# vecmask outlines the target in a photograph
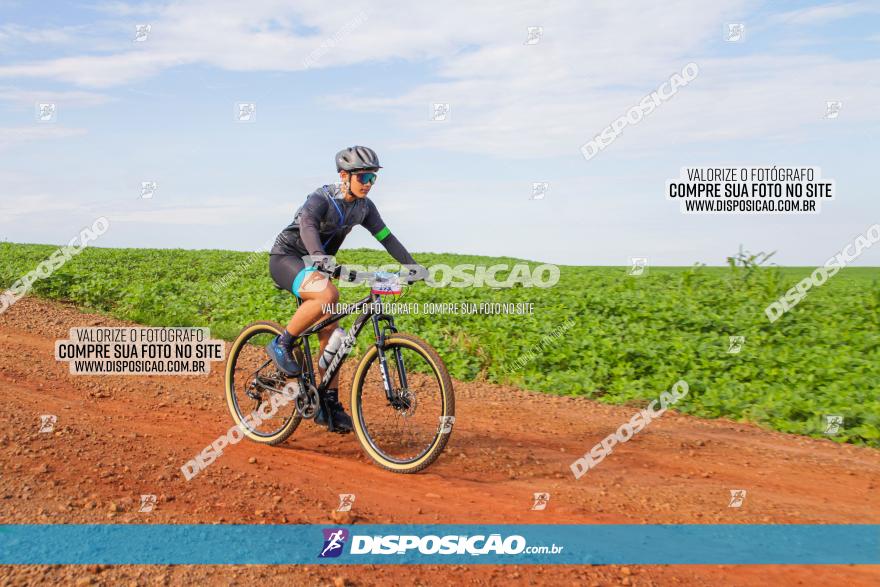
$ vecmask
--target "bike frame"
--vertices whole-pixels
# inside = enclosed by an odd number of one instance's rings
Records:
[[[375,337],[384,389],[389,403],[394,399],[389,376],[385,350],[386,331],[393,333],[397,332],[393,316],[383,311],[382,295],[371,293],[353,304],[348,311],[332,315],[309,328],[300,335],[304,358],[303,372],[301,376],[307,384],[317,388],[322,404],[328,383],[333,380],[343,362],[350,353],[355,341],[368,321],[372,322]],[[330,325],[356,312],[361,312],[352,325],[326,370],[320,386],[315,385],[316,380],[308,338]],[[402,387],[407,388],[406,375],[400,350],[395,348],[395,355],[399,380]],[[380,322],[386,322],[385,327],[380,327]]]

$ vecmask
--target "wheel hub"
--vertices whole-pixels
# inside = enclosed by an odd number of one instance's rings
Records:
[[[399,389],[394,391],[394,397],[391,403],[392,407],[398,412],[405,417],[410,417],[415,413],[417,402],[416,395],[408,389]]]

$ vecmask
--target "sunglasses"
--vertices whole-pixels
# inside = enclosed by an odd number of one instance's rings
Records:
[[[378,177],[377,173],[371,172],[364,172],[360,173],[355,173],[354,175],[361,184],[367,185],[371,185],[375,183]]]

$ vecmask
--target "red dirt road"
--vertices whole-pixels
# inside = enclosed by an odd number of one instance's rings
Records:
[[[332,436],[306,421],[284,445],[270,448],[245,441],[226,449],[221,459],[187,483],[179,468],[232,425],[224,401],[221,363],[214,363],[210,376],[70,376],[67,364],[54,361],[54,340],[67,337],[70,327],[126,325],[118,320],[27,297],[0,317],[0,420],[0,523],[639,523],[880,523],[880,451],[778,433],[731,421],[705,421],[669,412],[612,453],[595,469],[576,481],[568,465],[632,415],[636,407],[607,406],[580,398],[553,397],[490,384],[456,382],[456,426],[445,454],[423,474],[404,476],[382,471],[364,456],[354,436]],[[0,567],[0,584],[252,584],[403,585],[436,583],[566,585],[880,585],[880,568],[863,566],[474,566],[361,566],[324,567],[316,566],[243,566],[52,566]],[[352,519],[335,511],[340,493],[356,494]],[[533,492],[552,494],[546,511],[531,511]],[[54,433],[39,433],[40,414],[58,415]],[[158,495],[155,511],[138,513],[140,494]],[[742,508],[728,508],[731,488],[748,491]],[[351,360],[342,373],[342,385],[350,384]]]

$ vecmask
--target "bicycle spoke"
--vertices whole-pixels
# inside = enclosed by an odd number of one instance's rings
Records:
[[[386,357],[388,364],[389,380],[393,393],[391,403],[386,398],[378,358],[374,359],[368,368],[361,392],[361,410],[366,434],[373,447],[391,461],[404,462],[416,460],[431,447],[438,433],[437,421],[443,414],[442,386],[427,360],[413,349],[401,347],[392,349],[386,348]],[[400,359],[405,367],[407,387],[402,388],[398,368],[398,350]]]
[[[244,421],[244,417],[258,413],[260,418],[253,418],[259,423],[249,429],[259,436],[273,436],[283,429],[296,415],[292,402],[280,407],[266,419],[257,411],[271,401],[273,395],[282,392],[288,380],[274,366],[271,359],[267,358],[265,346],[275,335],[271,332],[256,332],[240,349],[232,371],[233,401],[240,420]]]

